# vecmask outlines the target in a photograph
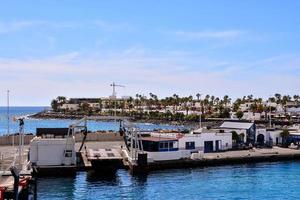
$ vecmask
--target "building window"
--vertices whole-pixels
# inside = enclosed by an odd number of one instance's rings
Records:
[[[186,146],[185,144],[186,148],[187,149],[195,149],[195,142],[186,142]]]
[[[72,157],[72,150],[65,150],[65,157]]]

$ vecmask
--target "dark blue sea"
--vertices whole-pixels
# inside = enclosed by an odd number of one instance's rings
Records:
[[[147,175],[138,177],[133,177],[125,170],[119,170],[115,175],[111,176],[102,177],[93,173],[79,172],[74,178],[42,178],[38,179],[38,199],[48,200],[59,199],[71,199],[82,200],[86,199],[90,200],[99,199],[134,199],[138,200],[142,199],[153,200],[159,199],[166,200],[192,199],[199,200],[213,200],[217,199],[224,200],[260,199],[265,200],[275,200],[298,199],[300,195],[299,182],[300,184],[300,162],[280,162],[276,163],[265,163],[201,168],[187,169],[168,170],[152,172]]]
[[[27,116],[31,115],[49,108],[47,107],[10,107],[9,113],[10,113],[10,123],[9,133],[18,133],[18,123],[13,121],[13,117],[21,117],[19,116],[25,117],[25,133],[36,133],[36,128],[63,127],[67,127],[71,124],[77,120],[59,119],[35,119],[27,118]],[[112,121],[111,122],[95,121],[88,121],[88,130],[92,131],[103,130],[118,130],[119,124]],[[163,124],[139,123],[135,124],[140,128],[144,130],[163,129],[180,129],[184,128],[179,126],[174,126]],[[0,135],[7,134],[7,107],[0,107]]]

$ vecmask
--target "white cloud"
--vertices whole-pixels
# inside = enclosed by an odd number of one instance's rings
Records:
[[[17,105],[48,105],[51,99],[59,95],[64,95],[70,97],[107,96],[111,94],[111,89],[109,84],[114,81],[118,83],[126,85],[126,89],[118,89],[118,95],[134,95],[137,93],[148,95],[149,91],[162,96],[171,95],[176,92],[181,95],[194,95],[198,92],[222,96],[226,94],[235,97],[250,94],[266,96],[275,92],[288,93],[300,93],[298,86],[300,82],[297,75],[289,74],[282,75],[278,74],[252,73],[251,71],[245,74],[243,72],[245,66],[237,67],[239,63],[233,63],[220,60],[218,61],[186,53],[174,52],[161,52],[155,53],[133,48],[121,52],[109,53],[105,54],[101,52],[93,55],[84,55],[78,52],[72,52],[68,54],[45,58],[33,59],[0,59],[0,91],[4,93],[6,89],[12,90],[12,104]],[[0,101],[4,102],[3,97]]]
[[[13,21],[7,22],[1,21],[0,24],[0,33],[7,33],[19,31],[24,29],[32,27],[37,25],[41,25],[45,23],[42,21],[35,21],[21,20],[19,21]]]
[[[122,31],[129,30],[131,28],[128,23],[113,23],[102,20],[94,20],[92,24],[101,29],[105,31]]]
[[[192,40],[211,39],[219,39],[223,40],[228,39],[233,39],[239,37],[243,34],[245,33],[245,31],[237,30],[232,30],[214,31],[207,30],[203,31],[194,31],[196,32],[190,31],[174,31],[173,34],[184,39]]]
[[[39,29],[36,28],[40,28],[61,29],[67,29],[71,28],[72,29],[76,28],[78,29],[95,28],[99,29],[103,31],[118,31],[122,30],[123,31],[131,29],[128,23],[114,23],[98,19],[97,20],[83,21],[58,21],[36,20],[27,20],[5,21],[0,21],[0,34],[4,34],[26,30],[32,28],[34,28],[35,31]]]

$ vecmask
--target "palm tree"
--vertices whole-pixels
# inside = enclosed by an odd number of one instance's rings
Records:
[[[57,111],[59,106],[57,100],[55,99],[54,98],[51,102],[51,104],[52,110],[56,112]]]
[[[67,102],[67,101],[66,97],[62,96],[58,96],[56,99],[59,106],[61,106]]]
[[[198,101],[199,101],[201,96],[201,94],[199,93],[196,94],[197,100]]]
[[[273,96],[275,96],[277,104],[280,104],[281,102],[281,94],[277,93]]]
[[[241,111],[237,111],[235,115],[236,115],[236,116],[239,120],[243,117],[244,113]]]
[[[283,145],[287,146],[288,144],[287,143],[287,139],[290,134],[288,130],[286,129],[284,129],[280,134],[281,138],[282,136],[282,141]]]

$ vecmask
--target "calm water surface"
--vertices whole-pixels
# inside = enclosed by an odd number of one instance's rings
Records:
[[[131,177],[126,170],[119,170],[115,176],[105,177],[98,176],[93,173],[80,172],[73,178],[40,178],[38,181],[38,199],[116,199],[206,199],[222,199],[226,200],[233,199],[297,199],[300,195],[300,191],[299,187],[300,179],[300,162],[280,162],[276,163],[264,163],[256,164],[201,168],[191,169],[182,169],[152,172],[146,176],[138,177]]]
[[[67,127],[71,124],[77,120],[59,119],[33,119],[27,118],[25,121],[25,133],[35,133],[37,128],[42,128]],[[18,132],[18,122],[13,122],[12,118],[18,116],[27,116],[42,111],[48,107],[10,107],[10,118],[11,116],[10,125],[10,133],[14,133]],[[92,121],[88,121],[88,130],[94,131],[101,130],[118,130],[119,126],[119,123],[111,122]],[[155,124],[141,123],[137,123],[138,127],[145,130],[162,129],[173,129],[184,128],[179,126],[174,126],[163,124]],[[7,107],[0,107],[0,135],[7,133]]]

